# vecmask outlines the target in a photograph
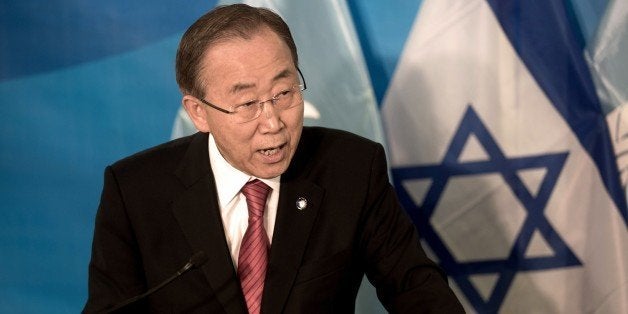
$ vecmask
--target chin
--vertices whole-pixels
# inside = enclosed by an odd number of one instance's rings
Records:
[[[287,169],[287,165],[282,164],[280,165],[274,165],[269,167],[267,166],[263,166],[261,167],[262,171],[256,171],[252,172],[254,176],[260,178],[264,179],[268,179],[276,177],[282,175]]]

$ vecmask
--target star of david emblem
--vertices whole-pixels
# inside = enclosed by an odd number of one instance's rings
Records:
[[[567,152],[531,156],[507,158],[470,104],[449,146],[441,164],[393,168],[392,173],[399,198],[417,226],[421,235],[437,258],[441,266],[454,281],[474,309],[479,312],[498,312],[518,272],[527,272],[582,265],[580,261],[555,230],[545,215],[545,209],[567,157]],[[486,205],[480,201],[472,201],[483,205],[465,205],[468,217],[482,213],[484,219],[474,221],[479,223],[469,237],[458,237],[454,243],[447,233],[450,229],[440,228],[433,223],[441,211],[457,212],[458,208],[442,208],[453,205],[447,199],[456,196],[451,187],[457,179],[473,180],[485,176],[501,179],[501,185],[492,189],[511,195],[512,205],[492,206],[488,215]],[[511,217],[518,217],[508,212],[520,207],[518,228],[513,228],[511,239],[500,255],[482,256],[482,249],[476,249],[475,257],[463,256],[457,251],[464,251],[466,241],[474,237],[473,232],[481,233],[488,228],[494,228],[501,223],[512,224]],[[461,156],[466,144],[475,138],[486,153],[484,160],[462,160]],[[541,169],[543,174],[535,191],[525,183],[523,172]],[[547,248],[543,255],[530,254],[533,239],[543,239]],[[409,182],[427,182],[423,198],[418,200]],[[473,278],[492,277],[493,289],[479,289]],[[507,219],[503,221],[490,220],[499,214]],[[491,246],[491,237],[485,237],[483,245]],[[457,204],[469,204],[472,200],[463,200]],[[458,219],[463,225],[466,219]]]

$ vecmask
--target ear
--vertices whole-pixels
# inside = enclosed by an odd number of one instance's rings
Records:
[[[182,104],[188,115],[195,126],[200,132],[210,133],[210,123],[209,123],[206,110],[207,110],[206,106],[202,103],[196,98],[190,95],[185,95],[182,100]]]

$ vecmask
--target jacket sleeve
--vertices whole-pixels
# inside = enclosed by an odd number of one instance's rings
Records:
[[[366,206],[367,208],[361,246],[366,264],[366,272],[367,276],[376,289],[378,297],[386,309],[392,313],[464,313],[464,310],[447,283],[447,278],[443,271],[427,257],[421,246],[416,228],[396,197],[395,191],[389,182],[384,151],[379,144],[373,158]]]
[[[107,167],[104,176],[104,185],[97,213],[92,248],[91,260],[89,266],[88,293],[88,299],[84,308],[83,313],[92,313],[99,312],[123,301],[146,290],[146,285],[142,270],[141,259],[131,224],[127,215],[122,194],[112,167]],[[137,313],[143,312],[141,302],[124,309],[125,311]]]

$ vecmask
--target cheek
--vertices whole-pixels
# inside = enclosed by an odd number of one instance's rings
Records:
[[[291,111],[286,114],[283,120],[286,126],[291,133],[295,133],[298,129],[299,133],[302,127],[303,123],[303,107],[302,107],[297,110]]]
[[[232,159],[242,160],[250,158],[251,152],[251,144],[254,131],[252,132],[246,128],[237,125],[221,124],[214,124],[212,127],[212,133],[218,143],[219,141],[223,151]]]
[[[292,139],[291,139],[295,144],[298,143],[302,132],[303,126],[303,117],[302,115],[296,119],[294,123],[294,125],[291,131],[292,135]]]

